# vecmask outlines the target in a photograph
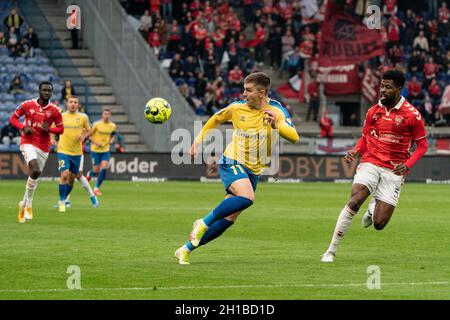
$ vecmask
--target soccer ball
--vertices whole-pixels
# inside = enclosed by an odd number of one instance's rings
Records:
[[[144,114],[146,118],[150,123],[157,124],[161,124],[165,122],[170,118],[172,110],[170,105],[165,99],[161,98],[154,98],[149,100],[145,106],[144,110]]]

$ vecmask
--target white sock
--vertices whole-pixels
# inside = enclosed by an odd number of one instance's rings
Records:
[[[346,205],[342,210],[338,218],[337,222],[330,245],[327,251],[336,254],[337,249],[346,232],[348,228],[351,224],[353,216],[357,213],[348,208]]]
[[[186,245],[183,246],[183,248],[189,253],[192,251],[188,249]]]
[[[84,175],[81,175],[81,177],[79,179],[84,189],[88,192],[91,197],[94,196],[94,193],[89,183]]]
[[[376,202],[375,198],[372,198],[370,202],[369,201],[368,210],[372,216],[373,216],[375,208]]]
[[[24,196],[24,200],[25,206],[31,208],[32,206],[32,202],[34,193],[37,187],[38,179],[33,179],[30,177],[29,176],[26,184],[26,188]]]

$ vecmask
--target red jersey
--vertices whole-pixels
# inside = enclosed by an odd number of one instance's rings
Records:
[[[34,128],[34,132],[28,136],[22,133],[21,140],[21,145],[26,144],[30,144],[46,153],[50,152],[50,132],[45,131],[41,127],[44,122],[48,123],[50,127],[54,124],[58,127],[63,127],[63,121],[62,116],[57,106],[52,103],[51,102],[44,106],[38,103],[36,99],[26,101],[19,105],[11,118],[15,117],[19,118],[25,115],[25,120],[22,125]]]
[[[368,162],[378,166],[390,169],[394,168],[391,161],[396,164],[403,163],[410,158],[410,150],[412,142],[425,138],[427,134],[425,128],[421,115],[417,109],[409,103],[402,97],[398,104],[394,108],[389,111],[379,102],[368,110],[363,130],[363,136],[365,137],[367,145],[367,150],[362,157],[361,162]]]

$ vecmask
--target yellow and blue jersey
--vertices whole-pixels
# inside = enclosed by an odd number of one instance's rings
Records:
[[[111,121],[106,123],[102,120],[98,120],[100,121],[95,122],[93,126],[93,133],[90,140],[96,143],[101,145],[97,146],[93,142],[91,146],[91,150],[98,153],[109,152],[110,148],[110,142],[112,134],[116,131],[116,124]]]
[[[65,129],[63,134],[60,136],[58,145],[57,152],[73,156],[82,155],[82,143],[80,139],[84,130],[90,130],[90,125],[88,117],[85,113],[78,112],[74,113],[65,112],[62,113],[63,123]]]
[[[232,122],[234,130],[232,142],[226,148],[223,156],[237,161],[241,163],[255,174],[259,175],[264,169],[270,165],[270,161],[272,141],[274,137],[272,128],[268,121],[268,115],[264,112],[268,110],[272,111],[276,116],[279,133],[282,137],[291,142],[295,143],[299,139],[298,134],[292,123],[290,115],[284,107],[276,100],[269,99],[267,105],[260,110],[252,108],[248,105],[246,100],[240,100],[232,103],[212,116],[205,125],[196,140],[197,144],[203,140],[208,130],[215,128],[221,123],[228,122]]]

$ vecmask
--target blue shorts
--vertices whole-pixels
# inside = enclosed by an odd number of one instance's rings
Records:
[[[233,194],[228,188],[234,181],[245,178],[249,179],[252,185],[253,191],[256,191],[257,184],[259,180],[259,176],[253,173],[241,163],[235,160],[222,156],[219,162],[219,174],[222,181],[224,185],[225,191],[229,194]]]
[[[103,161],[109,161],[110,159],[110,152],[100,152],[102,153],[91,151],[91,156],[92,164],[94,165],[98,165]]]
[[[69,155],[61,153],[57,153],[58,163],[58,171],[61,172],[68,170],[76,175],[79,171],[82,156],[80,155]]]

